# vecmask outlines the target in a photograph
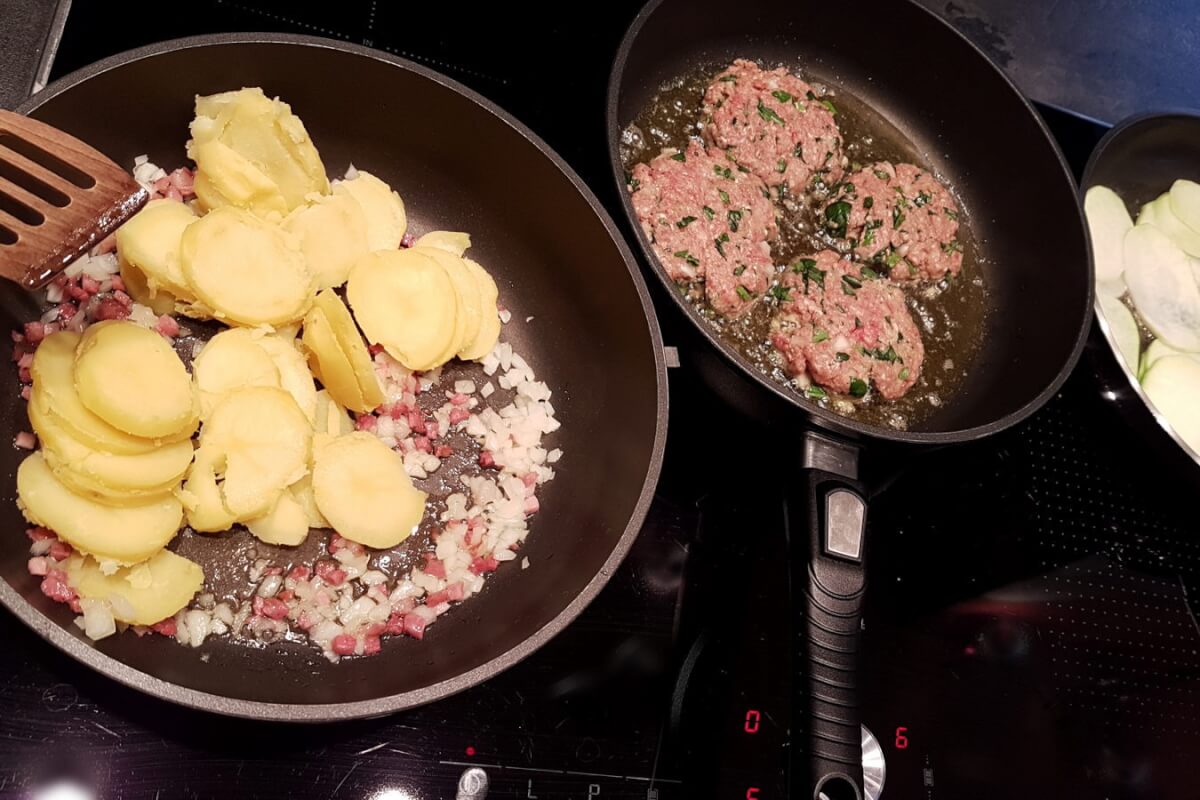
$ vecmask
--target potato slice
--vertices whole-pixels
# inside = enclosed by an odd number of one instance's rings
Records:
[[[301,120],[292,113],[290,106],[278,99],[269,99],[260,88],[244,88],[239,90],[196,98],[196,117],[190,125],[194,147],[216,141],[227,146],[249,162],[275,186],[290,210],[303,204],[307,195],[313,192],[325,194],[330,190],[323,163]]]
[[[479,282],[461,257],[453,255],[441,248],[418,245],[413,248],[432,258],[446,271],[454,286],[459,301],[457,318],[456,343],[451,352],[443,360],[448,361],[464,349],[474,344],[479,335],[483,314],[483,293]]]
[[[290,546],[300,545],[306,539],[309,529],[308,517],[304,508],[289,490],[281,494],[272,510],[262,517],[250,520],[245,523],[248,530],[258,539],[268,544]]]
[[[321,307],[315,307],[306,315],[302,340],[309,353],[309,363],[313,371],[333,399],[352,410],[363,412],[370,410],[363,396],[352,364],[338,342],[327,317]]]
[[[283,224],[285,230],[297,237],[301,251],[319,290],[344,284],[356,260],[368,252],[367,235],[367,221],[360,204],[349,193],[317,197],[312,204],[298,208],[289,215]]]
[[[186,299],[192,297],[179,263],[179,248],[183,232],[198,218],[187,204],[167,199],[157,199],[150,202],[115,233],[116,243],[121,258],[141,271],[147,277],[147,286],[151,295],[161,290]]]
[[[471,245],[470,235],[464,232],[442,231],[432,231],[416,239],[413,247],[427,247],[440,249],[454,256],[461,257]]]
[[[240,521],[262,516],[269,512],[280,494],[290,485],[304,475],[308,468],[312,433],[311,423],[285,390],[269,387],[249,387],[229,393],[216,407],[202,429],[200,439],[201,450],[206,452],[206,465],[211,464],[215,474],[223,475],[221,494],[225,507]]]
[[[257,331],[236,328],[222,331],[207,342],[193,363],[193,374],[199,394],[201,420],[207,420],[216,406],[228,393],[250,386],[264,386],[281,388],[281,378],[275,363],[266,350],[258,344],[263,335]]]
[[[359,261],[352,271],[347,286],[347,295],[356,319],[370,342],[381,345],[408,369],[427,370],[440,365],[447,350],[454,342],[457,325],[457,296],[447,272],[427,255],[410,249],[372,252]]]
[[[203,585],[204,575],[201,565],[167,550],[162,550],[143,562],[132,566],[122,567],[112,574],[105,574],[96,559],[76,553],[70,556],[66,565],[68,583],[82,598],[107,601],[111,607],[113,616],[117,621],[139,625],[152,625],[170,617],[186,606]]]
[[[408,227],[404,203],[400,197],[388,184],[371,174],[360,170],[354,179],[337,182],[333,186],[333,194],[353,197],[359,204],[366,220],[368,250],[395,250],[399,246]]]
[[[197,424],[199,407],[195,389],[187,370],[169,343],[156,332],[126,321],[105,321],[93,325],[85,332],[76,349],[74,378],[79,397],[84,406],[111,425],[133,435],[151,438],[172,438],[185,433],[190,436]]]
[[[220,487],[217,482],[217,471],[223,472],[225,467],[225,457],[213,449],[201,448],[196,451],[196,456],[185,483],[175,493],[186,512],[188,525],[198,532],[218,532],[230,529],[237,520],[235,515],[226,506]]]
[[[81,338],[80,334],[63,330],[46,337],[35,352],[31,368],[33,385],[30,402],[43,416],[50,417],[79,441],[95,449],[122,455],[131,455],[149,452],[157,446],[155,440],[134,436],[111,425],[84,406],[75,388],[74,367],[75,352]]]
[[[317,409],[314,420],[314,431],[336,437],[355,430],[355,423],[345,408],[330,396],[327,390],[322,389],[317,392]]]
[[[480,291],[480,303],[481,315],[479,331],[474,341],[460,350],[458,354],[459,358],[466,360],[476,360],[485,357],[495,346],[498,340],[501,326],[498,309],[498,288],[490,275],[481,265],[470,259],[464,259],[464,262],[475,278]]]
[[[181,260],[185,277],[201,301],[230,323],[249,326],[286,324],[302,317],[311,303],[313,285],[302,255],[288,236],[278,228],[241,209],[225,207],[211,212],[188,228],[181,242]]]
[[[72,492],[55,478],[41,453],[35,452],[23,461],[17,470],[17,495],[25,517],[34,524],[49,528],[79,551],[103,559],[110,559],[123,564],[133,564],[148,558],[161,549],[175,536],[182,520],[182,507],[176,498],[167,497],[144,503],[119,507],[109,506],[93,502]]]
[[[414,488],[404,468],[402,458],[373,435],[363,432],[354,432],[338,438],[319,442],[314,450],[313,488],[318,508],[336,531],[346,538],[372,548],[390,548],[407,539],[421,522],[427,494]]]
[[[349,310],[339,296],[332,290],[326,290],[317,294],[314,305],[323,311],[341,351],[347,358],[352,368],[359,387],[362,398],[367,410],[372,410],[380,405],[385,398],[374,369],[374,362]]]
[[[317,506],[312,486],[312,477],[310,473],[289,487],[288,491],[303,510],[309,528],[330,528],[329,524],[322,514]]]
[[[210,211],[226,207],[242,208],[265,219],[281,219],[288,211],[287,203],[276,184],[250,161],[222,142],[213,140],[189,147],[189,156],[198,164],[194,179],[194,190],[201,206]]]
[[[156,315],[172,314],[176,309],[177,300],[176,296],[164,289],[151,290],[149,280],[143,271],[121,257],[120,262],[120,273],[127,292],[135,301],[150,308]]]
[[[44,447],[46,461],[58,479],[78,493],[98,502],[114,505],[122,505],[169,493],[186,473],[193,457],[193,448],[190,439],[162,446],[141,455],[117,455],[94,450],[75,440],[49,417],[43,416],[36,405],[30,404],[28,411],[30,420]]]
[[[295,336],[287,336],[280,334],[267,334],[259,336],[257,343],[271,359],[279,373],[279,386],[289,392],[303,413],[312,421],[315,417],[317,391],[312,374],[306,362],[305,355],[299,350]]]

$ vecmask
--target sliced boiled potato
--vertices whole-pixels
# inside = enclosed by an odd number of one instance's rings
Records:
[[[156,447],[156,440],[131,435],[111,425],[84,406],[75,387],[74,364],[75,352],[81,338],[80,334],[62,330],[46,337],[35,352],[31,368],[33,386],[30,401],[44,417],[49,417],[81,442],[95,449],[122,455],[129,455],[149,452]]]
[[[126,290],[133,300],[148,307],[157,315],[171,314],[175,311],[178,298],[164,289],[151,290],[148,277],[139,269],[121,257],[120,262],[120,274]]]
[[[1180,179],[1173,183],[1168,193],[1170,207],[1174,214],[1182,223],[1195,232],[1200,233],[1200,184],[1190,180]]]
[[[84,406],[111,425],[132,435],[150,438],[169,438],[192,434],[197,424],[199,404],[191,377],[171,345],[159,333],[126,321],[106,321],[90,325],[80,340],[76,349],[74,378],[79,397]]]
[[[342,352],[348,359],[355,375],[366,410],[372,410],[383,402],[384,395],[374,369],[374,362],[349,310],[339,296],[333,290],[326,290],[319,293],[315,300],[315,306],[323,311]]]
[[[214,448],[208,449],[202,447],[196,451],[196,456],[185,482],[175,493],[186,512],[188,525],[198,532],[217,532],[229,530],[238,518],[226,506],[217,477],[218,472],[224,473],[225,457]]]
[[[117,621],[138,625],[152,625],[170,617],[186,606],[203,585],[204,573],[198,564],[167,550],[162,550],[143,562],[118,569],[115,573],[105,574],[95,558],[74,553],[66,563],[67,582],[82,598],[106,601],[110,604],[113,616]]]
[[[1170,423],[1175,432],[1195,451],[1200,452],[1200,405],[1196,399],[1200,394],[1200,360],[1184,356],[1171,355],[1161,358],[1150,367],[1142,382],[1143,389],[1156,408]]]
[[[287,391],[271,387],[248,387],[230,393],[218,404],[201,430],[200,448],[214,472],[224,477],[220,488],[224,506],[240,521],[262,516],[270,511],[279,495],[307,472],[311,447],[312,425]]]
[[[231,206],[244,209],[264,219],[281,219],[288,212],[288,205],[278,186],[248,159],[220,141],[213,140],[189,146],[189,155],[197,164],[193,188],[201,206],[209,211]]]
[[[283,224],[284,229],[296,236],[308,267],[314,278],[317,290],[339,286],[344,283],[357,259],[368,252],[367,221],[360,204],[349,193],[317,197],[312,204],[299,207],[289,215]]]
[[[419,251],[435,260],[446,272],[455,288],[458,300],[456,334],[453,350],[444,360],[448,361],[464,349],[473,344],[478,337],[483,315],[483,296],[481,287],[471,270],[461,257],[453,255],[441,248],[422,245],[415,245],[413,249]]]
[[[490,353],[497,343],[501,328],[498,307],[498,289],[490,274],[478,263],[470,259],[463,260],[477,282],[480,294],[480,328],[475,340],[461,348],[457,356],[464,360],[478,360]]]
[[[187,298],[191,295],[179,263],[179,248],[183,232],[198,218],[187,204],[167,199],[156,199],[151,201],[116,232],[117,248],[121,258],[140,270],[147,277],[147,286],[151,295],[163,290],[173,295]]]
[[[353,365],[337,340],[330,323],[322,308],[314,307],[306,314],[302,340],[310,356],[309,362],[313,372],[321,382],[332,398],[349,409],[364,412],[371,410],[363,396]]]
[[[1154,334],[1176,348],[1190,352],[1200,351],[1200,290],[1193,269],[1193,261],[1155,225],[1137,225],[1125,236],[1125,278],[1131,298],[1142,320]]]
[[[355,430],[355,423],[345,408],[330,396],[327,390],[322,389],[317,392],[317,409],[314,421],[314,429],[315,433],[327,434],[335,437]]]
[[[286,324],[301,318],[311,303],[313,284],[302,255],[292,240],[277,227],[241,209],[226,207],[211,212],[189,227],[182,238],[181,255],[184,275],[198,298],[221,318],[233,324],[249,326]]]
[[[324,439],[314,448],[313,489],[319,510],[337,532],[346,538],[372,548],[392,547],[407,539],[421,522],[427,494],[414,488],[404,468],[402,458],[373,435],[363,432],[356,432],[334,439]]]
[[[1200,256],[1200,234],[1181,222],[1172,209],[1169,194],[1165,194],[1142,207],[1138,217],[1138,225],[1151,224],[1157,227],[1179,247],[1192,256]]]
[[[281,376],[271,355],[258,343],[263,337],[262,332],[243,328],[235,328],[222,331],[208,341],[193,362],[193,374],[199,394],[201,419],[207,420],[216,406],[228,393],[250,386],[281,387]]]
[[[288,491],[304,512],[309,528],[328,528],[329,524],[322,514],[317,506],[312,486],[312,477],[310,473],[289,487]]]
[[[28,411],[30,420],[44,447],[46,461],[58,479],[78,493],[90,499],[112,505],[123,505],[170,493],[186,473],[193,457],[193,448],[190,439],[164,445],[145,453],[133,455],[117,455],[92,449],[74,439],[50,417],[42,415],[35,404],[30,404]]]
[[[196,98],[196,117],[190,125],[194,148],[213,141],[224,144],[249,162],[276,187],[289,210],[302,205],[310,193],[328,193],[329,186],[323,163],[301,120],[293,114],[289,105],[277,99],[268,98],[261,89],[254,87]]]
[[[1101,294],[1097,298],[1103,319],[1117,347],[1117,352],[1131,371],[1136,371],[1139,363],[1140,341],[1140,333],[1136,322],[1131,311],[1121,300]]]
[[[249,520],[245,523],[248,530],[257,538],[267,544],[293,546],[301,544],[307,537],[309,530],[308,517],[304,508],[291,492],[285,491],[279,497],[271,511],[264,516]]]
[[[289,392],[302,412],[311,420],[315,419],[316,403],[316,387],[304,355],[297,347],[295,336],[286,336],[282,334],[268,334],[259,336],[257,343],[271,359],[279,373],[279,386]]]
[[[382,345],[393,357],[411,370],[428,370],[440,365],[456,334],[458,300],[451,279],[438,263],[425,254],[409,249],[372,252],[360,260],[353,269],[347,285],[347,296],[356,318],[369,342]]]
[[[337,182],[333,186],[333,193],[352,197],[359,203],[366,220],[368,250],[393,250],[399,247],[407,228],[407,219],[404,204],[398,193],[394,192],[388,184],[371,174],[360,170],[354,179]]]
[[[462,257],[465,252],[471,245],[470,235],[464,232],[442,231],[432,231],[416,239],[413,247],[428,247],[440,249],[454,256]]]
[[[17,491],[19,503],[27,519],[34,524],[49,528],[79,551],[103,559],[110,559],[123,564],[133,564],[147,559],[163,548],[176,534],[182,520],[182,509],[178,500],[170,496],[145,503],[116,507],[93,502],[71,491],[55,478],[41,453],[34,452],[23,461],[17,470]]]

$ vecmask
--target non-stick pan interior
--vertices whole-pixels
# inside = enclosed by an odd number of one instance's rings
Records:
[[[898,128],[960,196],[986,261],[965,268],[982,270],[990,295],[990,314],[983,347],[969,373],[966,388],[910,433],[887,435],[924,442],[960,438],[1013,421],[1049,395],[1076,359],[1090,320],[1090,258],[1074,185],[1050,137],[1019,93],[976,48],[916,3],[875,0],[848,5],[810,0],[749,0],[732,5],[714,1],[665,0],[650,7],[632,30],[624,63],[618,61],[609,135],[614,159],[618,132],[646,106],[660,86],[703,65],[721,66],[736,57],[759,59],[769,65],[786,65],[864,100]],[[840,418],[761,378],[765,386],[801,404],[820,424],[865,433],[885,432]],[[687,303],[670,293],[707,335],[710,330]],[[746,371],[758,375],[749,363],[726,347],[727,354]]]
[[[375,172],[399,190],[407,206],[411,230],[453,229],[472,233],[475,257],[494,274],[514,321],[504,331],[551,387],[563,428],[549,439],[565,451],[521,555],[530,561],[525,571],[515,561],[501,569],[483,592],[431,628],[424,641],[388,640],[380,656],[332,665],[314,651],[300,645],[253,650],[212,640],[195,652],[156,637],[113,636],[96,647],[132,668],[183,687],[236,699],[285,704],[333,704],[393,697],[386,702],[339,709],[267,709],[217,703],[221,711],[301,718],[375,713],[426,701],[485,677],[484,665],[501,666],[521,657],[560,627],[602,586],[636,534],[657,469],[666,406],[657,327],[647,316],[645,289],[630,272],[631,258],[589,196],[521,130],[423,71],[388,63],[366,52],[289,42],[238,42],[230,36],[207,46],[160,47],[126,63],[115,64],[51,90],[29,113],[79,136],[124,165],[143,153],[166,168],[185,163],[184,145],[194,96],[252,85],[285,99],[305,123],[332,175],[351,164]],[[1,463],[5,477],[0,593],[33,623],[44,626],[24,603],[50,618],[69,648],[104,669],[71,623],[72,613],[42,596],[26,569],[25,526],[13,502],[13,474],[22,454],[9,447]],[[0,369],[11,390],[2,394],[4,438],[28,427],[11,364]],[[10,328],[35,317],[36,308],[15,289],[0,295],[0,326]],[[114,668],[121,679],[145,685],[144,676]],[[174,696],[195,704],[197,696]]]

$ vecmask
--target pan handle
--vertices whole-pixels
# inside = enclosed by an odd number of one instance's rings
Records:
[[[793,746],[791,750],[790,797],[794,800],[864,800],[861,725],[857,694],[857,656],[865,582],[864,555],[867,504],[862,484],[857,480],[858,448],[811,432],[805,438],[802,478],[789,497],[787,523],[791,557],[794,627]]]

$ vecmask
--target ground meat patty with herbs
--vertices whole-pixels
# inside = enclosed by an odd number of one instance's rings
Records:
[[[631,200],[641,224],[668,275],[677,282],[691,284],[703,279],[707,300],[717,312],[731,317],[746,309],[753,299],[765,292],[774,274],[768,242],[777,235],[775,212],[763,182],[755,176],[735,171],[721,153],[709,153],[694,140],[685,152],[667,150],[647,164],[636,165],[630,178]]]
[[[771,342],[786,360],[785,370],[794,377],[807,375],[814,386],[808,386],[807,395],[813,398],[825,397],[825,390],[862,398],[872,386],[884,399],[893,400],[902,397],[917,381],[925,354],[919,331],[900,288],[878,275],[871,268],[850,261],[827,249],[810,258],[801,258],[785,272],[782,284],[771,291],[780,298],[779,310],[771,325]]]
[[[717,76],[705,93],[703,109],[705,135],[713,145],[724,149],[734,164],[762,178],[771,187],[785,186],[792,197],[801,197],[816,174],[829,186],[841,179],[843,173],[841,136],[834,119],[834,106],[830,100],[818,97],[812,87],[783,68],[767,71],[750,61],[739,59]]]
[[[948,189],[929,173],[913,165],[878,162],[847,176],[824,211],[826,224],[835,236],[844,236],[855,243],[854,252],[862,259],[871,262],[897,282],[936,281],[957,275],[962,269],[962,249],[957,238],[959,207]]]

